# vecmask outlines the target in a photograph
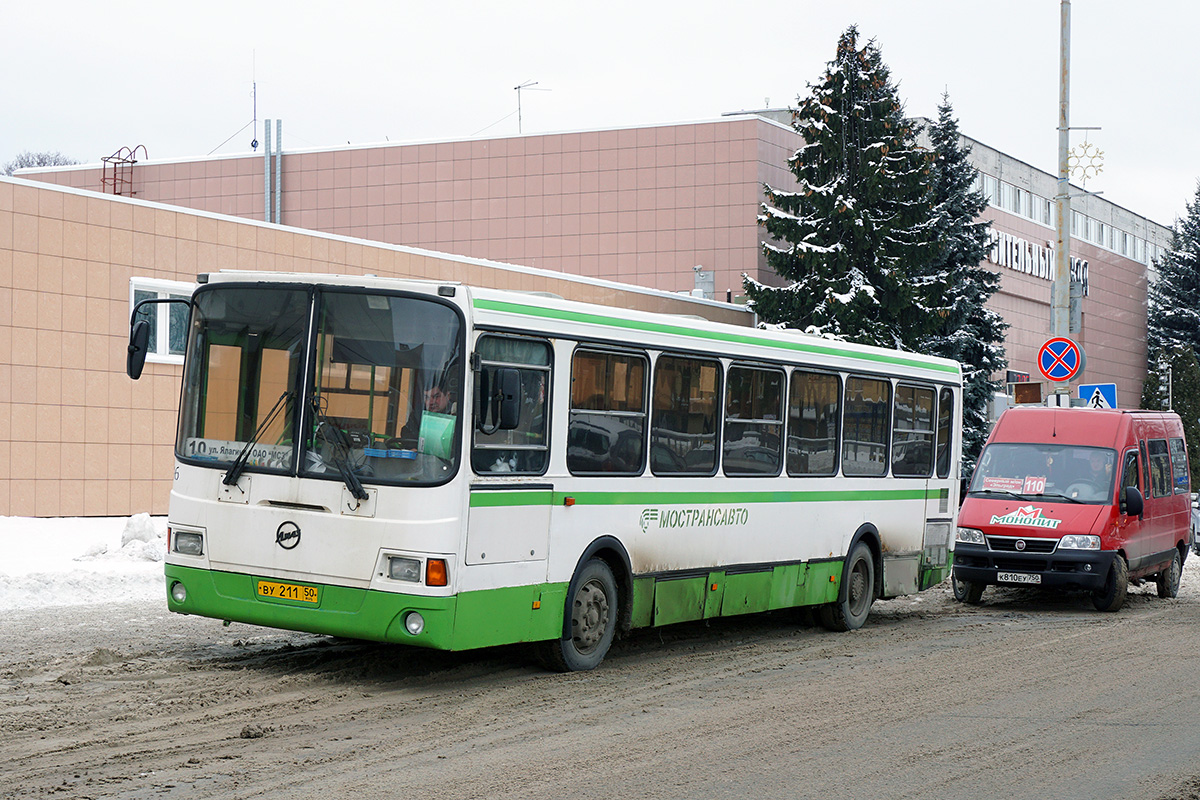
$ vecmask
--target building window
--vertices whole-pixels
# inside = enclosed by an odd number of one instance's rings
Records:
[[[999,206],[999,182],[997,178],[983,173],[982,178],[982,190],[986,200],[991,206]]]
[[[161,303],[144,305],[138,312],[137,319],[144,319],[150,323],[150,335],[148,343],[147,362],[182,364],[185,351],[189,311],[189,306],[182,303]],[[138,302],[150,299],[174,299],[189,301],[195,286],[188,283],[136,277],[130,280],[130,308],[131,312]]]
[[[1045,225],[1049,225],[1051,220],[1050,215],[1050,201],[1039,196],[1034,196],[1034,216],[1035,220]]]

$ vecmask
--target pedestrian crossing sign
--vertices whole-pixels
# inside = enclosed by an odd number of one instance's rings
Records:
[[[1117,407],[1116,388],[1115,383],[1106,383],[1104,384],[1094,384],[1086,385],[1082,384],[1078,386],[1079,398],[1088,408],[1113,409]]]

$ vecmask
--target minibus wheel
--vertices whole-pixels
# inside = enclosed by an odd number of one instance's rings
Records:
[[[1158,597],[1163,598],[1172,598],[1177,597],[1179,589],[1181,572],[1181,556],[1176,548],[1170,566],[1156,575]]]
[[[982,597],[986,584],[979,583],[960,579],[952,573],[951,581],[954,596],[957,601],[966,603],[972,605],[980,605],[982,601]]]
[[[968,604],[977,606],[982,604],[982,597],[987,584],[972,582],[964,582],[967,584],[966,591],[966,596],[965,600]]]
[[[842,632],[860,628],[866,620],[875,597],[875,563],[870,549],[866,543],[860,541],[852,549],[846,561],[837,601],[820,607],[819,613],[821,624],[829,630]]]
[[[1123,557],[1119,554],[1114,554],[1104,588],[1092,592],[1092,598],[1094,606],[1098,611],[1114,612],[1119,610],[1124,603],[1128,587],[1128,567]]]
[[[601,559],[593,558],[584,563],[570,583],[565,611],[568,634],[559,639],[538,644],[538,655],[544,665],[553,670],[562,672],[589,670],[599,665],[608,652],[616,630],[618,617],[618,596],[615,578],[609,566]]]

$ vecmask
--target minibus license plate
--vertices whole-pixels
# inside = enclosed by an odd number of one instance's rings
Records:
[[[1006,572],[997,572],[997,580],[1000,582],[1026,584],[1041,584],[1041,575],[1037,574]]]
[[[319,599],[319,588],[285,583],[264,581],[257,581],[257,594],[264,597],[293,600],[316,604]]]

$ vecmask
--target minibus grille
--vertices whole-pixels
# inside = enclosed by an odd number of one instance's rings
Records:
[[[1058,539],[1043,539],[1019,537],[997,536],[988,536],[987,539],[990,550],[998,552],[1018,552],[1040,554],[1054,553]],[[1019,541],[1024,545],[1018,546]]]

